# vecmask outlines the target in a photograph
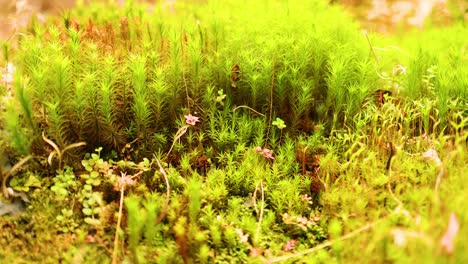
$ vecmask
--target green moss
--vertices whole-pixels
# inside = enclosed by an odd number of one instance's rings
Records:
[[[25,214],[16,219],[2,216],[0,223],[6,231],[0,237],[0,256],[7,260],[59,262],[118,261],[160,263],[252,263],[274,261],[314,263],[411,261],[422,260],[441,262],[467,258],[461,238],[467,236],[465,212],[467,161],[466,129],[468,118],[465,40],[466,27],[458,23],[447,29],[431,29],[422,34],[410,33],[404,39],[361,34],[358,25],[341,9],[321,1],[209,1],[203,4],[177,3],[173,12],[161,4],[148,11],[147,6],[129,1],[122,7],[112,3],[77,7],[59,20],[52,18],[43,25],[36,23],[19,39],[15,50],[5,49],[3,60],[17,65],[14,86],[15,95],[1,115],[3,157],[0,171],[6,185],[27,191],[31,201]],[[460,228],[452,257],[439,243],[452,212],[456,215]],[[37,158],[26,167],[9,169],[9,163],[30,152]],[[47,164],[45,156],[59,154],[59,164]],[[87,142],[86,148],[71,148],[78,142]],[[34,186],[27,183],[32,174],[35,180]],[[64,250],[50,252],[50,245]],[[46,143],[41,140],[43,134],[52,141]]]

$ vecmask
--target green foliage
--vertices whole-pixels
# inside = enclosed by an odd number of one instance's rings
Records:
[[[452,211],[460,223],[459,237],[466,236],[464,207],[467,163],[466,129],[468,124],[466,42],[458,36],[466,35],[466,26],[455,25],[445,34],[439,29],[405,39],[401,48],[395,48],[396,39],[361,35],[357,25],[341,10],[322,1],[293,1],[209,1],[203,4],[177,4],[173,14],[157,3],[149,12],[144,5],[129,0],[123,7],[108,2],[104,13],[102,4],[82,5],[66,14],[62,22],[49,21],[44,25],[36,24],[22,36],[15,51],[5,50],[4,57],[18,67],[13,83],[15,97],[7,103],[1,118],[2,172],[12,158],[33,152],[38,161],[30,171],[3,184],[28,192],[34,199],[28,209],[36,221],[25,221],[38,233],[37,221],[46,226],[48,235],[57,243],[56,233],[71,240],[64,247],[63,261],[86,261],[88,253],[105,262],[114,237],[123,238],[118,261],[171,263],[178,262],[222,263],[295,262],[297,252],[304,263],[375,262],[407,262],[415,260],[442,262],[466,258],[461,239],[454,240],[454,259],[439,243]],[[12,237],[7,232],[0,235],[1,257],[10,253]],[[48,155],[49,166],[56,154],[59,161],[57,172],[51,172],[44,159]],[[86,142],[89,154],[83,155],[81,142]]]
[[[72,168],[67,166],[64,171],[63,171],[54,177],[53,180],[54,184],[51,187],[51,191],[55,193],[57,198],[58,199],[62,199],[69,200],[70,198],[69,196],[74,192],[75,192],[79,184],[76,180],[76,178]]]
[[[4,130],[2,132],[4,135],[4,139],[9,142],[8,146],[12,148],[16,153],[21,154],[25,154],[29,152],[29,147],[31,144],[30,132],[22,125],[22,121],[17,107],[14,103],[10,101],[7,105],[5,113],[2,115],[3,119],[2,121]]]
[[[146,212],[139,206],[140,200],[134,197],[128,197],[125,202],[126,202],[127,212],[128,212],[129,242],[128,241],[129,248],[134,256],[137,257],[138,247],[142,233],[146,218]]]
[[[73,211],[68,209],[62,209],[61,214],[56,217],[57,226],[61,232],[66,233],[70,232],[74,232],[79,225],[73,217]]]
[[[47,26],[44,33],[38,28],[22,40],[17,62],[26,75],[31,76],[32,100],[35,106],[42,108],[43,115],[35,117],[37,123],[47,122],[47,133],[60,147],[83,140],[93,145],[102,145],[105,149],[120,148],[126,143],[138,138],[141,151],[148,153],[155,151],[151,140],[142,135],[173,131],[180,105],[186,103],[189,108],[199,109],[205,116],[217,120],[214,105],[218,104],[228,106],[232,104],[248,106],[261,112],[265,112],[270,85],[273,85],[274,99],[282,103],[275,103],[273,111],[291,117],[293,121],[292,129],[297,129],[301,118],[311,115],[317,120],[317,108],[327,96],[325,84],[329,54],[336,54],[337,58],[347,59],[349,54],[341,51],[340,42],[354,47],[358,44],[345,38],[357,39],[351,29],[334,44],[326,32],[339,32],[338,28],[306,30],[311,22],[304,21],[301,15],[290,16],[286,13],[279,12],[285,18],[284,24],[273,27],[277,32],[270,32],[270,23],[276,23],[278,17],[268,14],[264,22],[252,29],[235,27],[214,17],[188,17],[182,29],[164,21],[166,15],[156,7],[157,16],[140,15],[134,4],[122,9],[110,7],[115,13],[109,18],[93,15],[93,20],[88,20],[86,14],[94,14],[91,7],[68,14],[67,23],[87,24],[82,31],[70,30],[65,32],[58,26]],[[240,65],[240,79],[236,88],[231,90],[229,78],[232,65]],[[285,9],[277,4],[267,7],[273,10],[287,10],[292,13],[298,12],[307,17],[296,3],[288,3]],[[214,142],[234,140],[232,132],[220,128]],[[238,23],[250,23],[244,20],[257,13],[262,4],[255,4],[246,11],[252,14],[237,18]],[[213,93],[211,100],[199,100],[209,87],[219,87],[217,96]],[[327,10],[329,16],[342,16],[332,8],[319,4],[318,10]],[[197,15],[205,14],[212,6],[200,6]],[[320,15],[315,18],[317,25],[327,20],[327,16]],[[259,47],[243,48],[244,43],[259,43]],[[280,37],[281,31],[291,31],[291,35]],[[158,25],[155,32],[150,31],[153,25]],[[148,28],[149,32],[142,33],[141,28]],[[303,32],[310,32],[310,37],[304,36]],[[230,19],[229,11],[223,19]],[[220,61],[227,61],[226,65],[220,65]],[[355,74],[354,70],[348,70],[348,74]],[[293,110],[294,116],[290,116],[289,110]],[[49,36],[44,42],[43,35]],[[221,151],[227,146],[220,145]],[[167,150],[168,145],[160,147]],[[120,31],[120,35],[113,32]]]
[[[272,122],[272,125],[276,126],[277,128],[281,130],[285,128],[286,128],[286,126],[283,120],[279,118],[276,118],[276,120]]]

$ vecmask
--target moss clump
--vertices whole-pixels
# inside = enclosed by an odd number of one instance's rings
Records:
[[[12,232],[0,235],[0,256],[17,256],[25,250],[24,261],[42,259],[49,241],[55,246],[64,237],[63,254],[49,255],[50,261],[90,261],[85,256],[105,261],[211,263],[295,261],[299,255],[304,262],[363,262],[410,261],[414,258],[444,260],[450,252],[438,243],[451,211],[461,223],[465,217],[463,207],[466,168],[467,112],[465,53],[466,43],[454,34],[467,32],[464,27],[456,25],[450,29],[450,45],[440,37],[422,48],[414,35],[400,49],[390,45],[396,40],[361,33],[357,25],[339,8],[319,1],[208,2],[200,5],[178,4],[172,12],[163,5],[147,6],[129,1],[123,8],[115,4],[82,6],[44,24],[33,24],[18,41],[17,49],[5,55],[5,62],[12,62],[17,68],[13,85],[15,96],[2,115],[2,144],[8,159],[32,153],[37,161],[15,175],[4,185],[29,192],[31,202],[24,217],[0,219]],[[456,242],[457,257],[465,258],[461,242]],[[10,244],[13,233],[22,239],[18,244]],[[39,244],[25,243],[35,235]],[[459,237],[467,232],[461,227]]]

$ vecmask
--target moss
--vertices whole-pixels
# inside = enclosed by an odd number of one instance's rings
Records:
[[[44,24],[34,24],[3,58],[17,66],[14,84],[15,96],[1,115],[2,139],[5,156],[1,171],[7,185],[28,192],[31,201],[25,214],[18,218],[2,217],[1,255],[14,261],[85,262],[98,260],[161,263],[222,263],[283,261],[324,262],[378,262],[429,259],[436,262],[450,260],[449,253],[439,243],[450,213],[454,212],[460,224],[459,237],[466,236],[464,204],[467,166],[467,115],[465,42],[460,38],[467,29],[457,24],[447,31],[432,29],[421,35],[410,34],[396,49],[397,38],[361,34],[359,27],[343,10],[320,1],[295,1],[211,1],[197,5],[179,3],[172,14],[157,4],[149,12],[147,6],[130,1],[123,8],[112,3],[79,6],[60,20],[52,18]],[[36,157],[34,161],[10,171],[7,164],[30,152]],[[453,258],[465,259],[464,242],[457,239]],[[28,184],[31,174],[36,179],[34,185]],[[61,250],[50,252],[50,245]]]

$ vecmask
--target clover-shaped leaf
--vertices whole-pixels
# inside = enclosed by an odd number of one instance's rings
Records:
[[[92,215],[93,213],[92,209],[88,207],[89,208],[83,208],[82,211],[85,215]]]
[[[218,91],[218,96],[216,98],[216,102],[221,104],[223,107],[224,103],[225,102],[223,102],[226,97],[226,95],[225,95],[223,90],[221,89],[219,90]]]
[[[282,129],[286,128],[286,125],[282,119],[278,118],[276,118],[276,120],[272,122],[272,125],[276,126],[277,128]]]

